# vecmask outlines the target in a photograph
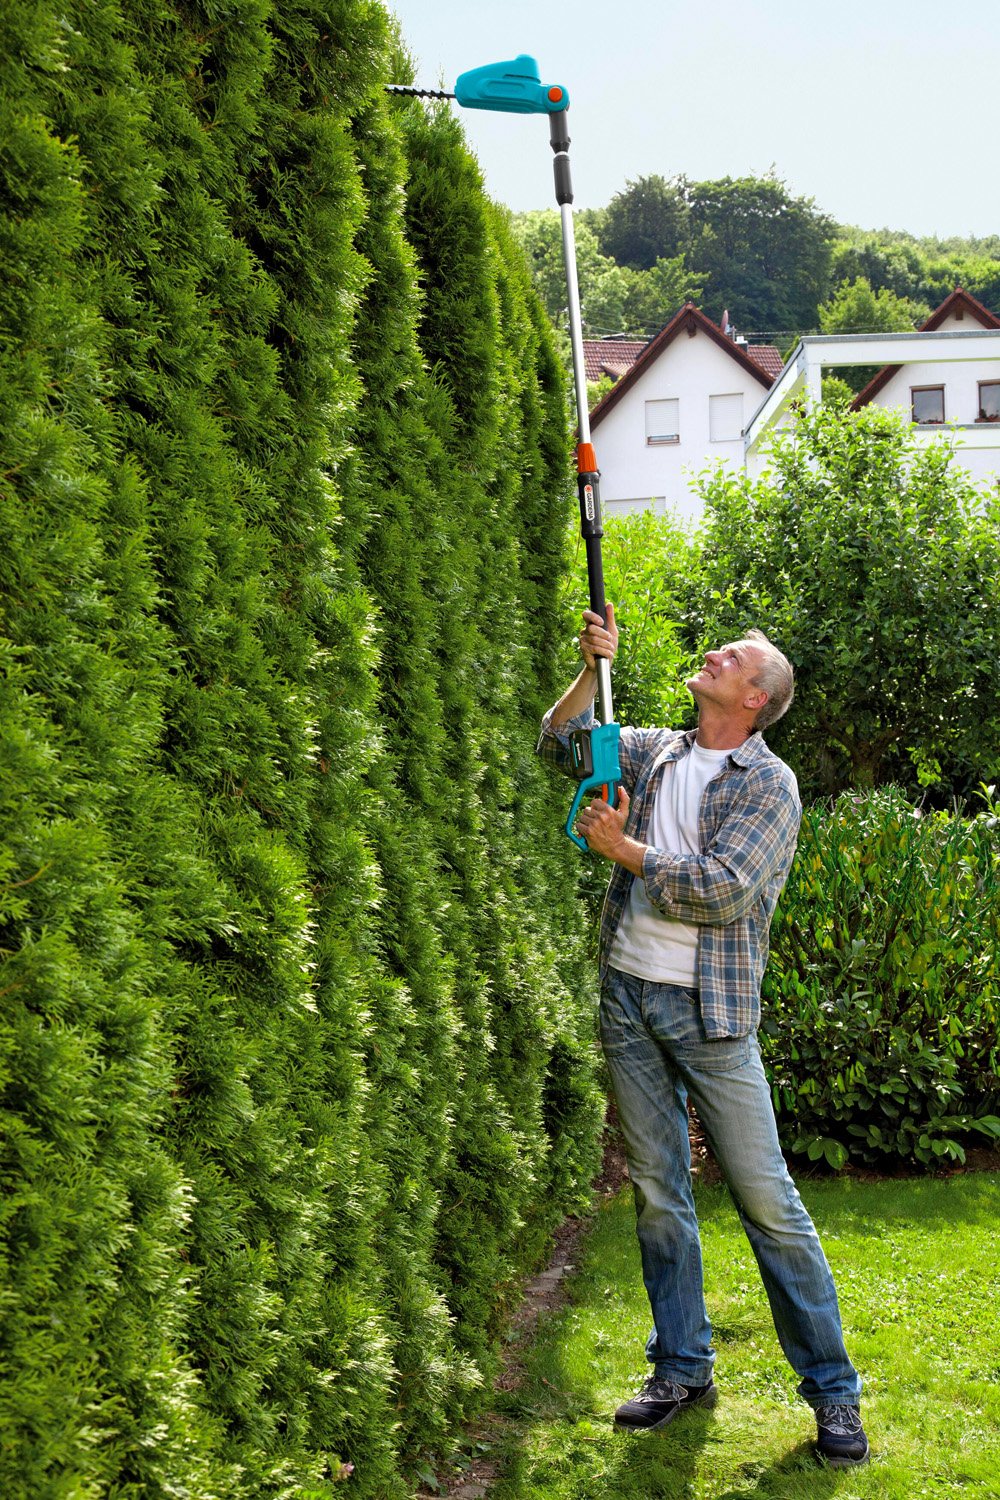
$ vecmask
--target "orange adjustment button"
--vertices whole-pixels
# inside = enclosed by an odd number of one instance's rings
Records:
[[[548,99],[553,102],[559,102],[563,97],[563,90],[557,86],[549,87],[548,94]]]

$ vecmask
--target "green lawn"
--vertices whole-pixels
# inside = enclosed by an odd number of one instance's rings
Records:
[[[873,1459],[865,1470],[821,1470],[811,1455],[813,1423],[778,1347],[755,1264],[727,1193],[720,1186],[698,1190],[708,1303],[715,1330],[720,1401],[713,1413],[690,1412],[662,1432],[632,1438],[611,1430],[612,1410],[646,1375],[642,1350],[650,1321],[640,1278],[630,1190],[600,1209],[570,1285],[570,1305],[545,1320],[525,1358],[528,1378],[508,1402],[503,1470],[492,1500],[559,1500],[563,1497],[663,1497],[667,1500],[740,1500],[763,1497],[911,1500],[926,1496],[1000,1497],[1000,1175],[972,1174],[945,1179],[804,1181],[798,1184],[820,1232],[838,1284],[849,1351],[867,1383],[863,1408]]]

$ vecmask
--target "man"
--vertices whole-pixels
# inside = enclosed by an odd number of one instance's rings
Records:
[[[634,1191],[643,1273],[655,1323],[645,1351],[653,1370],[640,1392],[616,1411],[616,1425],[636,1432],[663,1427],[688,1407],[715,1405],[714,1354],[703,1292],[701,1247],[690,1181],[687,1099],[692,1099],[756,1256],[781,1346],[800,1379],[799,1392],[816,1412],[818,1456],[838,1467],[866,1462],[869,1446],[860,1420],[861,1381],[845,1350],[834,1282],[818,1237],[785,1166],[756,1037],[770,920],[793,857],[801,810],[794,774],[767,748],[760,731],[781,717],[793,698],[793,674],[787,659],[757,630],[706,655],[702,669],[686,682],[700,710],[697,731],[622,728],[620,805],[594,800],[576,822],[590,848],[615,862],[600,926],[601,1037],[615,1095]],[[606,621],[586,610],[579,643],[585,667],[543,721],[538,753],[569,772],[568,734],[593,723],[597,657],[613,659],[619,642],[612,604]]]

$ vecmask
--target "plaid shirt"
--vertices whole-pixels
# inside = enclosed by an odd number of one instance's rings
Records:
[[[701,1013],[708,1038],[745,1036],[759,1024],[760,986],[767,959],[770,920],[793,859],[801,812],[796,780],[790,768],[770,751],[758,731],[730,753],[723,769],[707,784],[699,807],[699,855],[681,855],[648,846],[641,872],[649,902],[666,916],[699,925],[698,974]],[[632,799],[624,832],[647,846],[656,793],[663,779],[663,767],[688,755],[697,731],[622,728],[620,743],[622,783]],[[602,912],[600,936],[600,977],[603,985],[613,941],[630,896],[633,874],[623,866],[614,864]],[[571,775],[567,736],[573,730],[594,725],[591,708],[553,729],[551,708],[544,718],[537,748],[542,760]]]

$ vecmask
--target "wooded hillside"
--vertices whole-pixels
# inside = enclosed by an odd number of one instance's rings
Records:
[[[587,335],[596,338],[616,333],[650,338],[689,297],[716,321],[727,311],[741,333],[766,337],[784,346],[801,333],[875,331],[915,327],[959,284],[992,309],[1000,308],[1000,234],[983,239],[921,239],[903,232],[866,230],[838,224],[809,199],[794,196],[776,173],[766,176],[699,182],[653,175],[629,181],[607,206],[578,214],[581,296]],[[558,275],[559,224],[554,210],[515,215],[515,224],[551,319],[561,324],[565,297]]]

